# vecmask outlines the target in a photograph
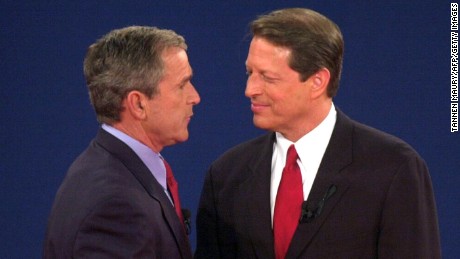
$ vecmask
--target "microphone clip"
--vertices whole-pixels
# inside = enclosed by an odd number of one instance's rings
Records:
[[[337,190],[337,186],[333,184],[329,186],[329,187],[322,199],[323,200],[320,200],[316,209],[309,209],[308,206],[309,208],[307,201],[303,202],[302,205],[301,213],[299,221],[299,224],[305,223],[309,223],[311,222],[320,215],[323,209],[325,203]]]
[[[180,209],[182,210],[182,214],[184,218],[184,222],[183,222],[185,227],[185,231],[187,235],[190,235],[192,230],[191,221],[191,211],[188,209]]]

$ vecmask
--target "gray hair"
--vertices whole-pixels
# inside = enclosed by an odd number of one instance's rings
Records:
[[[90,99],[97,116],[97,120],[101,123],[111,124],[120,120],[120,114],[123,109],[122,102],[129,92],[136,90],[141,92],[151,98],[158,92],[157,87],[164,74],[164,64],[161,56],[164,50],[171,47],[178,47],[186,50],[187,46],[183,37],[170,30],[159,29],[155,27],[137,26],[132,26],[114,30],[105,35],[89,47],[84,62],[84,73],[89,92]]]

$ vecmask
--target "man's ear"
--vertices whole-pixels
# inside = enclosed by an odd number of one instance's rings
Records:
[[[125,99],[125,105],[128,112],[135,118],[141,120],[145,118],[146,114],[146,99],[147,99],[146,95],[138,91],[132,91],[130,92],[129,92]]]
[[[311,85],[311,89],[312,99],[315,99],[325,94],[327,95],[327,90],[330,79],[330,73],[328,69],[326,68],[322,68],[319,70],[311,76],[310,77],[307,81],[310,81]]]

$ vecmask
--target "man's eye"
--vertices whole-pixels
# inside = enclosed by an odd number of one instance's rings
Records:
[[[274,78],[268,77],[265,75],[261,75],[262,79],[267,82],[273,82],[274,80]]]

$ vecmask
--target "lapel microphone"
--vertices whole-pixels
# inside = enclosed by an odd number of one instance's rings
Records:
[[[330,185],[322,199],[320,200],[316,209],[312,210],[311,211],[308,207],[307,201],[304,201],[302,204],[301,216],[300,217],[299,223],[309,223],[320,215],[323,209],[325,203],[337,190],[337,189],[336,185],[332,184],[333,185]]]
[[[190,235],[191,233],[192,228],[191,225],[191,211],[188,209],[181,209],[183,215],[184,221],[185,230],[187,235]]]

